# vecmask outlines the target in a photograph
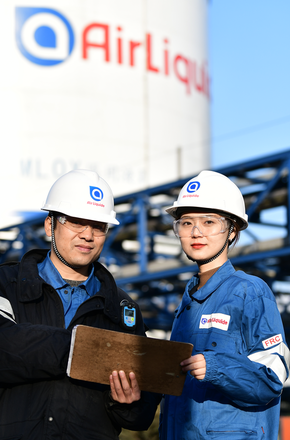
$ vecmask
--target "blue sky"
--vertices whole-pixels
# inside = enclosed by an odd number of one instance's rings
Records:
[[[211,168],[217,168],[285,150],[290,148],[290,0],[208,0],[209,20],[209,54],[211,77],[211,111],[212,145]]]

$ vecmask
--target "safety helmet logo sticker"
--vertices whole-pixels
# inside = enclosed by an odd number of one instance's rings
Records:
[[[16,15],[16,39],[17,45],[20,51],[30,62],[44,66],[51,66],[62,63],[70,56],[74,46],[74,33],[72,27],[67,19],[62,14],[55,10],[47,8],[33,7],[16,7],[15,13]]]
[[[200,187],[200,182],[196,181],[192,181],[194,182],[190,182],[187,187],[187,192],[192,193],[197,191]]]
[[[100,202],[103,198],[103,192],[100,188],[96,187],[90,186],[90,195],[93,200]]]

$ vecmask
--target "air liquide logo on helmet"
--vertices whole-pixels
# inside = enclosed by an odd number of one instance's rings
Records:
[[[90,196],[93,200],[93,203],[92,201],[88,201],[87,204],[96,205],[96,206],[105,207],[104,204],[100,203],[104,197],[103,192],[99,187],[96,187],[90,186]]]
[[[195,194],[198,190],[200,187],[200,182],[196,181],[190,181],[187,187],[187,193],[189,194],[185,194],[184,193],[183,198],[190,197],[199,197],[199,195],[197,194]]]
[[[64,62],[70,55],[74,46],[74,33],[72,27],[66,17],[57,11],[49,8],[33,7],[16,7],[15,11],[16,17],[16,39],[17,45],[21,53],[30,61],[36,64],[44,66],[51,66]]]
[[[213,327],[218,328],[227,332],[230,320],[230,316],[225,314],[217,313],[211,313],[213,314],[206,315],[202,315],[200,321],[199,328],[202,329],[207,329]]]

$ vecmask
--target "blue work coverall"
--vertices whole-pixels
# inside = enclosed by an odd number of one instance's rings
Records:
[[[188,283],[182,300],[177,310],[172,330],[171,340],[193,343],[193,355],[202,353],[206,361],[206,374],[203,380],[197,380],[188,371],[182,396],[165,396],[161,404],[160,433],[160,440],[242,439],[277,440],[278,435],[280,408],[280,397],[284,383],[289,374],[289,351],[285,341],[284,329],[274,296],[267,284],[259,278],[234,269],[229,259],[205,284],[190,297],[189,292],[199,281],[195,275]]]

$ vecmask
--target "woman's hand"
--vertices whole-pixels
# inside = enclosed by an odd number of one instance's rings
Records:
[[[206,372],[206,361],[203,355],[204,354],[197,354],[181,362],[182,370],[184,372],[190,371],[190,374],[196,378],[196,379],[200,380],[204,379]]]

